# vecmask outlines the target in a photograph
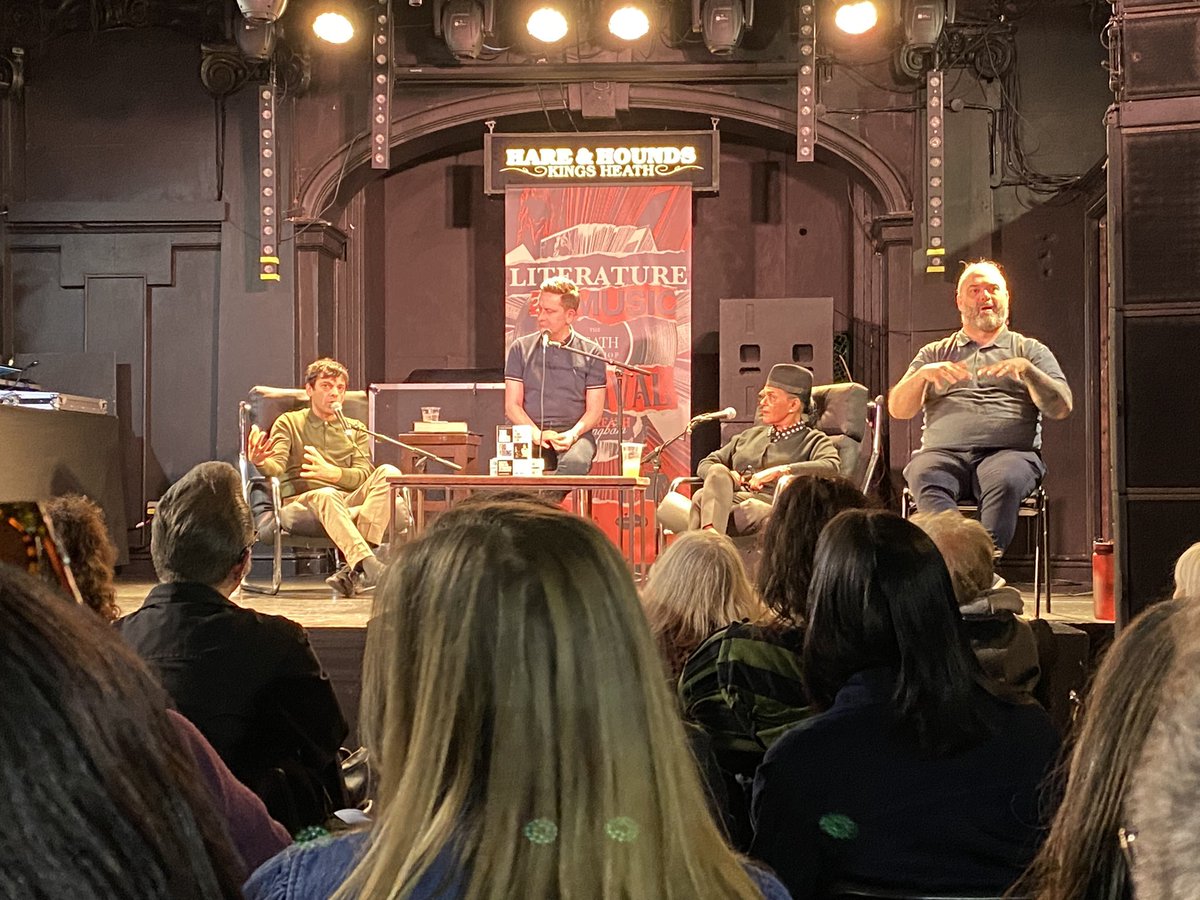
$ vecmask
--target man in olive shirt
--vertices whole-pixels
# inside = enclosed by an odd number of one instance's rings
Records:
[[[304,533],[314,531],[318,523],[342,552],[347,564],[327,579],[331,587],[348,597],[374,586],[383,567],[374,552],[389,527],[391,494],[387,479],[401,473],[392,465],[373,466],[369,451],[368,436],[362,423],[340,414],[348,383],[348,370],[339,362],[323,357],[306,367],[305,388],[311,407],[282,414],[275,421],[268,436],[254,425],[248,438],[247,459],[265,475],[280,477],[283,506],[279,513],[284,528]],[[397,500],[397,520],[407,522],[407,513]]]
[[[749,428],[706,457],[697,467],[697,475],[704,479],[704,487],[694,494],[690,526],[738,535],[758,532],[770,514],[776,483],[781,476],[818,472],[837,474],[840,466],[840,457],[834,444],[826,435],[804,424],[803,416],[810,402],[813,377],[808,369],[794,364],[779,364],[772,367],[765,385],[758,395],[758,411],[762,424]]]
[[[977,500],[980,519],[1002,552],[1014,536],[1021,501],[1033,491],[1046,472],[1040,455],[1042,418],[1063,419],[1072,411],[1072,393],[1053,353],[1040,341],[1008,330],[1009,298],[1005,277],[996,262],[983,260],[967,265],[959,279],[955,297],[963,328],[948,337],[923,346],[889,395],[888,408],[893,417],[907,420],[924,410],[921,446],[903,472],[920,511],[932,513],[955,508],[959,500]]]

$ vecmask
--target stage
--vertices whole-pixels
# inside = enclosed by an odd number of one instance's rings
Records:
[[[286,577],[279,594],[273,596],[242,592],[233,597],[235,603],[268,614],[284,615],[298,622],[308,630],[310,641],[328,674],[353,731],[347,743],[357,747],[358,738],[356,733],[361,686],[361,669],[366,630],[372,607],[372,594],[351,599],[335,597],[320,575],[294,575]],[[1070,625],[1103,629],[1105,623],[1099,623],[1093,616],[1090,586],[1056,581],[1052,613],[1042,616],[1058,629],[1071,630]],[[124,578],[117,581],[117,603],[124,615],[138,609],[155,582],[149,580]],[[1034,604],[1031,584],[1016,584],[1022,592],[1027,612],[1032,612]]]

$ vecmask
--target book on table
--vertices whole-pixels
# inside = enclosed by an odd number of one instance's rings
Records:
[[[437,434],[441,433],[456,434],[468,434],[468,426],[466,422],[446,421],[427,422],[423,421],[414,421],[413,426],[413,433],[426,434]]]

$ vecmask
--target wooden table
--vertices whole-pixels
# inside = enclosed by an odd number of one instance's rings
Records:
[[[430,490],[445,491],[447,508],[453,505],[457,493],[468,494],[478,490],[564,491],[576,493],[579,513],[592,519],[592,501],[595,490],[617,490],[621,511],[620,546],[631,566],[636,570],[635,548],[646,541],[646,525],[638,515],[633,514],[650,483],[650,478],[602,475],[514,477],[462,474],[446,475],[405,474],[388,478],[392,496],[391,508],[394,512],[397,494],[403,493],[413,518],[413,534],[422,534],[426,524],[425,493]],[[389,540],[395,540],[394,519],[389,527]]]
[[[418,432],[397,435],[400,441],[436,454],[462,466],[462,474],[474,474],[478,472],[477,459],[482,437],[479,433],[449,432]],[[414,470],[414,463],[421,458],[410,451],[400,448],[400,469],[408,473]],[[437,465],[430,460],[429,465]]]

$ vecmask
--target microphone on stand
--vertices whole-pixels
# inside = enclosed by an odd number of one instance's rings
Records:
[[[339,401],[335,401],[331,404],[331,408],[334,413],[339,425],[344,431],[348,438],[354,430],[348,421],[344,416],[342,403]]]
[[[543,348],[550,347],[561,347],[563,343],[552,340],[548,331],[543,331],[541,341]]]
[[[694,416],[691,420],[691,424],[696,424],[711,421],[727,421],[736,418],[737,414],[737,410],[733,407],[728,407],[719,411],[705,413]]]

